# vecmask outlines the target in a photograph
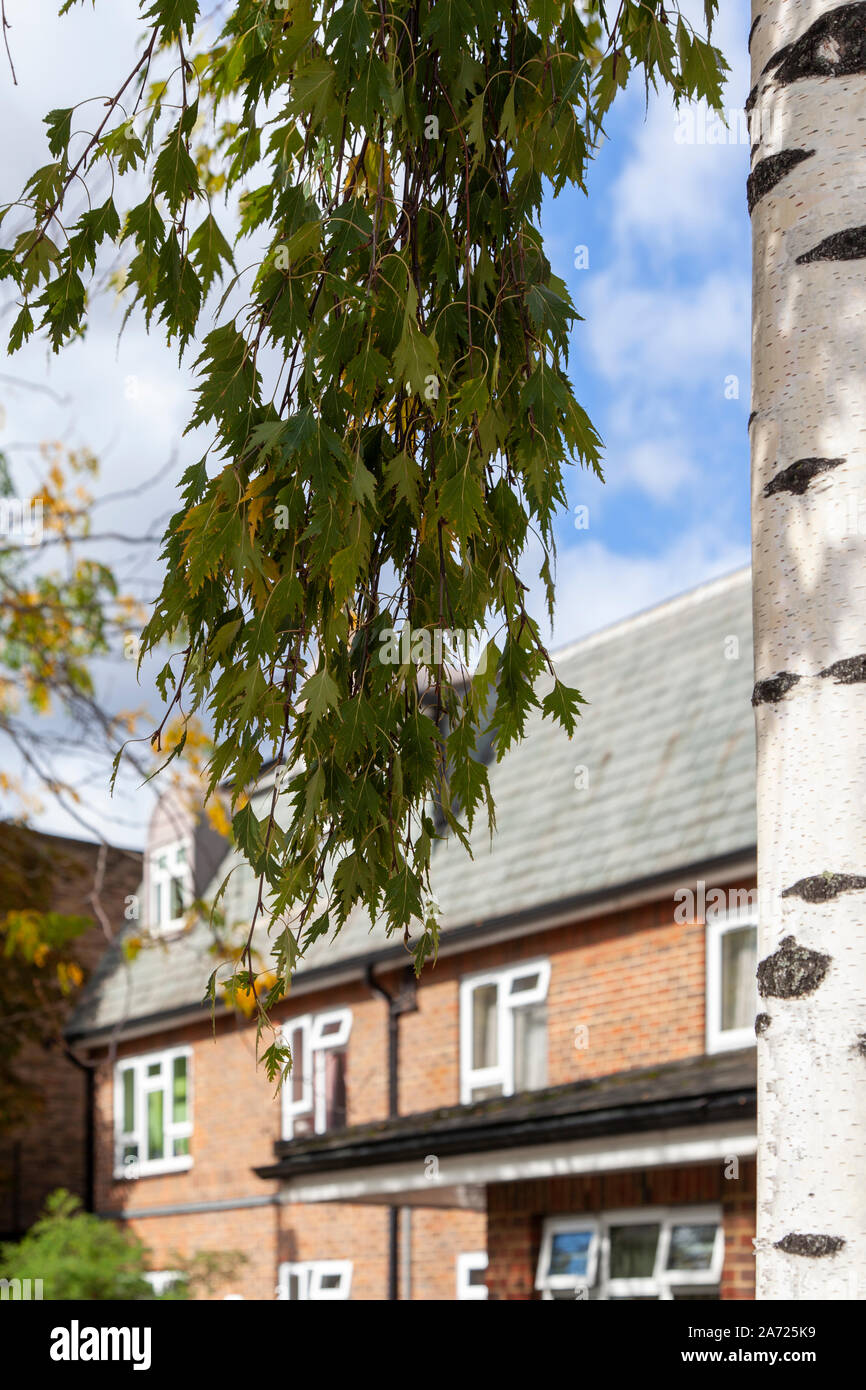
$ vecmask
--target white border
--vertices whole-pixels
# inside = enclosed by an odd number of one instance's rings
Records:
[[[344,1301],[350,1299],[353,1268],[352,1262],[347,1260],[317,1260],[298,1262],[283,1262],[278,1266],[277,1301]],[[288,1287],[289,1276],[293,1273],[298,1277],[300,1287],[303,1291],[298,1300],[289,1300]],[[339,1274],[340,1282],[338,1289],[322,1289],[322,1281],[325,1276]]]
[[[700,1288],[714,1291],[720,1287],[724,1260],[725,1239],[721,1203],[669,1207],[641,1207],[606,1211],[598,1217],[576,1215],[547,1218],[544,1227],[534,1287],[550,1300],[555,1289],[593,1289],[598,1274],[598,1301],[645,1297],[666,1301],[673,1301],[674,1290]],[[644,1277],[610,1277],[610,1238],[612,1229],[624,1225],[659,1225],[660,1229],[652,1275]],[[709,1268],[702,1270],[670,1270],[666,1269],[673,1226],[684,1225],[715,1225],[715,1235]],[[572,1276],[546,1274],[555,1233],[589,1230],[592,1234],[586,1280],[577,1280]]]
[[[469,1277],[471,1273],[480,1270],[486,1271],[488,1267],[488,1256],[486,1251],[459,1252],[456,1258],[456,1301],[480,1301],[489,1299],[488,1288],[486,1284],[472,1284]]]
[[[551,974],[551,961],[546,958],[535,958],[513,966],[478,972],[461,977],[459,988],[460,1034],[460,1104],[471,1104],[475,1090],[494,1085],[502,1085],[502,1096],[514,1095],[514,1037],[513,1013],[516,1008],[543,1002],[547,999]],[[472,996],[476,988],[497,985],[497,1064],[491,1067],[472,1069],[473,1030],[472,1025]],[[534,989],[522,991],[512,999],[510,993],[513,981],[531,973],[539,973],[539,983]]]
[[[721,1024],[722,998],[722,939],[728,931],[751,927],[757,931],[757,922],[753,911],[744,910],[739,913],[714,914],[705,925],[706,991],[705,1017],[706,1021],[706,1048],[708,1055],[730,1050],[737,1050],[756,1044],[753,1024],[742,1028],[723,1030]],[[755,1014],[758,1010],[757,981],[755,987]]]
[[[114,1160],[113,1175],[116,1180],[134,1180],[138,1178],[188,1170],[193,1166],[193,1155],[167,1155],[159,1159],[146,1159],[141,1157],[146,1147],[147,1132],[146,1113],[143,1098],[152,1091],[162,1090],[164,1096],[163,1125],[164,1148],[168,1148],[175,1139],[191,1139],[193,1131],[193,1049],[188,1045],[120,1058],[114,1067]],[[172,1112],[172,1065],[175,1058],[180,1056],[187,1058],[187,1121],[175,1123],[170,1117]],[[122,1073],[128,1070],[134,1071],[134,1125],[131,1131],[123,1130],[123,1094]],[[125,1165],[120,1157],[123,1149],[133,1143],[137,1145],[139,1157],[133,1164]],[[146,1077],[147,1067],[157,1062],[162,1064],[162,1076],[158,1079]]]

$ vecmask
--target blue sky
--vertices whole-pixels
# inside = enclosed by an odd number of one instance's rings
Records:
[[[578,395],[606,442],[605,486],[576,469],[569,479],[569,504],[589,506],[589,530],[576,530],[570,515],[559,526],[560,612],[553,638],[560,643],[749,561],[749,458],[746,426],[749,410],[750,233],[745,198],[749,147],[736,141],[736,128],[724,144],[686,143],[692,129],[683,121],[678,141],[676,116],[667,98],[652,98],[647,112],[643,88],[634,86],[617,105],[608,125],[608,139],[590,172],[589,197],[570,189],[546,203],[543,227],[554,271],[565,279],[584,322],[574,325],[570,367]],[[732,70],[725,97],[725,107],[741,108],[748,88],[746,43],[750,19],[746,0],[725,0],[718,34]],[[699,111],[692,116],[695,141],[713,124]],[[574,247],[586,246],[590,267],[576,270]]]
[[[677,141],[675,113],[666,97],[651,98],[647,111],[642,85],[619,97],[589,181],[589,197],[570,189],[545,204],[543,228],[554,271],[566,280],[583,321],[574,326],[570,366],[577,393],[606,442],[605,486],[577,467],[568,479],[569,510],[558,526],[558,617],[551,639],[558,646],[749,561],[749,494],[748,469],[750,246],[745,191],[749,149],[732,135],[714,143]],[[122,309],[108,298],[98,304],[87,339],[53,359],[42,344],[32,344],[1,371],[23,379],[19,386],[0,375],[0,448],[9,449],[24,496],[33,458],[23,446],[46,437],[93,449],[102,458],[104,493],[145,483],[177,452],[176,477],[199,452],[196,441],[180,440],[190,407],[189,378],[156,333],[148,338],[139,319],[132,319],[118,345]],[[19,86],[0,75],[5,130],[16,133],[4,151],[0,201],[13,198],[47,154],[42,119],[46,111],[117,87],[117,74],[130,68],[138,7],[136,0],[97,0],[58,20],[56,0],[13,0],[7,7]],[[750,19],[747,0],[724,0],[717,38],[732,68],[724,105],[741,109],[748,88],[747,37]],[[174,491],[167,480],[138,499],[108,504],[101,518],[107,527],[138,534],[155,530],[174,509]],[[104,672],[105,697],[127,707],[152,701],[151,692],[134,690],[130,663],[117,662]],[[154,557],[121,552],[110,557],[144,600],[155,593]],[[102,770],[93,771],[88,793],[116,828],[117,810],[102,795]],[[49,808],[41,823],[75,833],[63,816]],[[573,508],[589,507],[589,529],[575,529]],[[531,593],[535,612],[543,620],[544,602],[537,584]],[[587,247],[589,268],[575,268],[577,246]],[[693,133],[708,128],[699,112]],[[131,844],[138,834],[132,827],[122,837]],[[32,387],[50,386],[51,397]]]

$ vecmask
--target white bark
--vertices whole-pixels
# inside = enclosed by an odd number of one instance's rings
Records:
[[[752,69],[753,384],[751,434],[758,786],[759,956],[762,1017],[757,1039],[759,1137],[757,1295],[759,1299],[866,1298],[866,224],[866,4],[837,5],[823,0],[753,0]],[[819,256],[797,263],[832,237]],[[800,679],[763,685],[781,674]],[[786,45],[794,46],[765,71]]]

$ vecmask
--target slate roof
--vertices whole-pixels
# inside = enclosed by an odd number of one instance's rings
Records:
[[[588,700],[573,740],[535,711],[528,721],[526,740],[489,770],[499,825],[492,844],[481,817],[471,837],[474,862],[453,839],[435,846],[431,881],[441,910],[443,939],[511,914],[522,914],[530,929],[532,917],[568,900],[612,893],[637,881],[753,851],[756,840],[750,571],[745,568],[581,640],[554,654],[559,676]],[[208,925],[200,923],[185,936],[144,949],[125,965],[118,949],[107,955],[69,1025],[70,1036],[79,1036],[131,1020],[182,1011],[200,1003],[213,963]],[[332,942],[320,940],[308,951],[298,973],[352,965],[392,946],[360,913]],[[243,865],[234,873],[223,903],[229,920],[250,921],[255,889],[250,872]],[[238,858],[230,851],[214,880],[213,891]],[[583,775],[589,780],[585,791],[575,787]]]
[[[756,1114],[756,1049],[693,1058],[560,1085],[552,1088],[373,1122],[319,1135],[275,1142],[276,1162],[255,1169],[259,1177],[285,1179],[306,1174],[422,1158],[432,1150],[440,1157],[560,1141],[751,1118]]]

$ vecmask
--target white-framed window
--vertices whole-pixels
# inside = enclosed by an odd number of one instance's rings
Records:
[[[547,1082],[547,1030],[546,1003],[551,969],[549,960],[537,960],[519,965],[467,977],[460,982],[460,1042],[461,1104],[496,1096],[508,1096],[520,1091],[542,1088]]]
[[[185,1280],[185,1275],[179,1271],[163,1270],[145,1272],[143,1277],[150,1285],[156,1297],[161,1297],[175,1285]]]
[[[185,841],[178,841],[153,850],[148,855],[149,898],[148,921],[151,931],[161,935],[178,929],[183,925],[184,917],[193,900],[192,868],[190,862],[190,845]]]
[[[486,1300],[489,1295],[485,1277],[488,1264],[488,1257],[486,1251],[472,1251],[458,1254],[456,1258],[456,1297],[458,1301],[471,1300]]]
[[[754,1021],[759,1006],[756,978],[757,962],[757,927],[753,914],[742,912],[712,917],[706,925],[706,1046],[709,1053],[746,1047],[755,1044]]]
[[[643,1208],[605,1213],[598,1217],[553,1217],[545,1221],[535,1284],[545,1299],[621,1300],[638,1301],[718,1300],[724,1253],[724,1233],[719,1205],[672,1208]]]
[[[115,1178],[133,1178],[191,1168],[190,1139],[192,1134],[191,1047],[180,1047],[120,1060],[115,1067],[114,1096]]]
[[[292,1069],[282,1089],[283,1139],[290,1139],[343,1127],[346,1122],[347,1101],[346,1086],[346,1049],[352,1025],[352,1014],[350,1009],[339,1009],[293,1019],[282,1026],[282,1036],[291,1049]]]
[[[279,1281],[277,1289],[277,1299],[281,1301],[326,1300],[348,1300],[350,1296],[353,1265],[351,1261],[339,1260],[321,1260],[305,1262],[286,1262],[279,1265]]]

